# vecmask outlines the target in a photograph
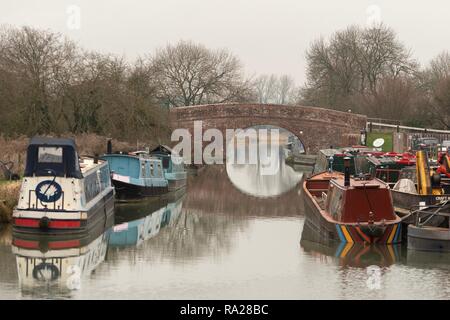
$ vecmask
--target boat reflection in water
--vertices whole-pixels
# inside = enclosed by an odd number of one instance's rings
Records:
[[[24,295],[42,295],[50,298],[54,296],[70,297],[72,291],[80,289],[84,278],[92,274],[97,267],[106,259],[109,237],[113,222],[112,218],[107,221],[106,225],[98,227],[88,233],[74,235],[56,236],[13,234],[12,243],[12,251],[16,258],[19,285]]]
[[[401,245],[378,245],[374,244],[370,245],[366,245],[358,243],[343,243],[332,241],[326,242],[319,237],[317,235],[308,225],[307,221],[305,220],[300,243],[304,251],[309,254],[323,258],[323,256],[335,259],[340,266],[348,267],[365,268],[372,266],[385,267],[391,266],[395,263],[400,261],[401,257]]]
[[[406,265],[416,268],[421,269],[432,270],[430,269],[437,270],[450,270],[450,254],[447,252],[426,251],[412,250],[408,249],[406,257]]]
[[[182,207],[182,203],[184,198],[185,190],[181,189],[165,197],[160,198],[142,202],[123,204],[116,207],[116,220],[117,224],[113,227],[109,242],[110,247],[138,246],[143,242],[152,238],[158,234],[160,230],[168,226],[179,217]]]

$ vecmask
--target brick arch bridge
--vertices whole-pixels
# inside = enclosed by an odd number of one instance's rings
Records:
[[[265,104],[212,104],[204,105],[172,108],[169,115],[171,130],[179,128],[189,129],[192,135],[195,121],[203,120],[203,132],[211,127],[221,130],[225,135],[225,129],[243,129],[257,125],[271,125],[280,127],[288,130],[299,138],[303,144],[307,153],[315,153],[319,150],[331,146],[342,146],[359,143],[360,131],[366,127],[366,116],[350,113],[314,107]]]

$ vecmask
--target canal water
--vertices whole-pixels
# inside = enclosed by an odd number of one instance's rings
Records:
[[[54,298],[59,299],[395,299],[450,299],[450,258],[448,254],[437,254],[410,252],[399,246],[364,247],[328,246],[310,240],[314,238],[304,227],[304,211],[300,187],[301,181],[293,189],[275,197],[259,197],[248,194],[258,190],[266,190],[269,186],[243,187],[247,192],[243,192],[228,177],[226,166],[215,165],[204,168],[189,178],[187,190],[141,203],[121,204],[117,208],[114,222],[84,238],[57,240],[53,239],[21,238],[11,234],[10,227],[2,227],[0,234],[0,299]],[[261,180],[257,183],[267,183],[284,192],[284,186],[274,186],[279,180]]]

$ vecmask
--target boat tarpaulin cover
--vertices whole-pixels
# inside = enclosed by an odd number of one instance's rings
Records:
[[[414,194],[417,194],[417,192],[415,184],[412,180],[408,179],[401,179],[394,185],[393,190]]]
[[[33,137],[30,142],[27,151],[27,161],[24,176],[29,177],[34,176],[49,176],[68,177],[81,179],[83,176],[81,172],[75,143],[73,139],[68,139],[41,137]],[[62,152],[59,156],[58,152]]]

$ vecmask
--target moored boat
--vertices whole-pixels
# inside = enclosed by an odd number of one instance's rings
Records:
[[[415,155],[407,152],[403,153],[387,152],[382,152],[362,146],[353,146],[353,147],[334,149],[324,149],[319,151],[318,159],[315,168],[315,172],[322,172],[331,166],[333,171],[344,172],[344,158],[350,158],[350,174],[356,176],[364,175],[369,177],[376,178],[388,183],[394,183],[398,181],[401,170],[406,167],[415,165]]]
[[[25,172],[20,191],[18,203],[13,213],[13,226],[15,232],[44,232],[48,234],[65,232],[72,233],[84,232],[93,228],[99,224],[105,223],[114,212],[114,189],[111,184],[108,164],[104,161],[93,158],[83,157],[79,159],[75,143],[72,139],[61,139],[36,137],[31,140],[27,150],[27,156]]]
[[[416,166],[403,168],[400,174],[399,179],[395,185],[391,188],[391,192],[393,200],[394,208],[397,213],[406,217],[403,223],[410,224],[415,222],[417,210],[430,206],[438,205],[443,202],[450,200],[450,194],[447,193],[450,188],[447,182],[442,181],[440,174],[433,171],[429,164],[427,154],[423,151],[418,151],[417,154]],[[435,226],[439,226],[443,221],[443,216],[434,215],[430,221],[430,225]]]
[[[182,188],[186,186],[187,173],[184,166],[183,158],[176,154],[174,152],[170,147],[164,145],[160,145],[151,151],[151,155],[161,159],[163,165],[165,178],[168,180],[168,186],[170,191],[175,190]]]
[[[108,162],[111,173],[111,179],[116,191],[117,198],[120,200],[128,200],[139,199],[151,196],[158,196],[168,192],[168,182],[164,175],[162,164],[161,160],[155,157],[150,156],[148,152],[144,151],[139,151],[130,153],[107,153],[101,157]]]
[[[408,249],[423,251],[429,251],[450,252],[450,201],[446,201],[438,205],[431,206],[418,210],[415,216],[416,220],[415,223],[408,226]],[[433,219],[435,217],[442,217],[441,222],[439,226],[436,226]]]
[[[388,185],[379,179],[361,180],[352,179],[348,169],[345,174],[334,172],[325,172],[315,175],[304,181],[303,186],[306,208],[306,217],[310,227],[326,241],[335,241],[355,243],[366,243],[391,244],[401,242],[401,220],[394,211]],[[349,161],[347,157],[345,165],[349,168]]]

